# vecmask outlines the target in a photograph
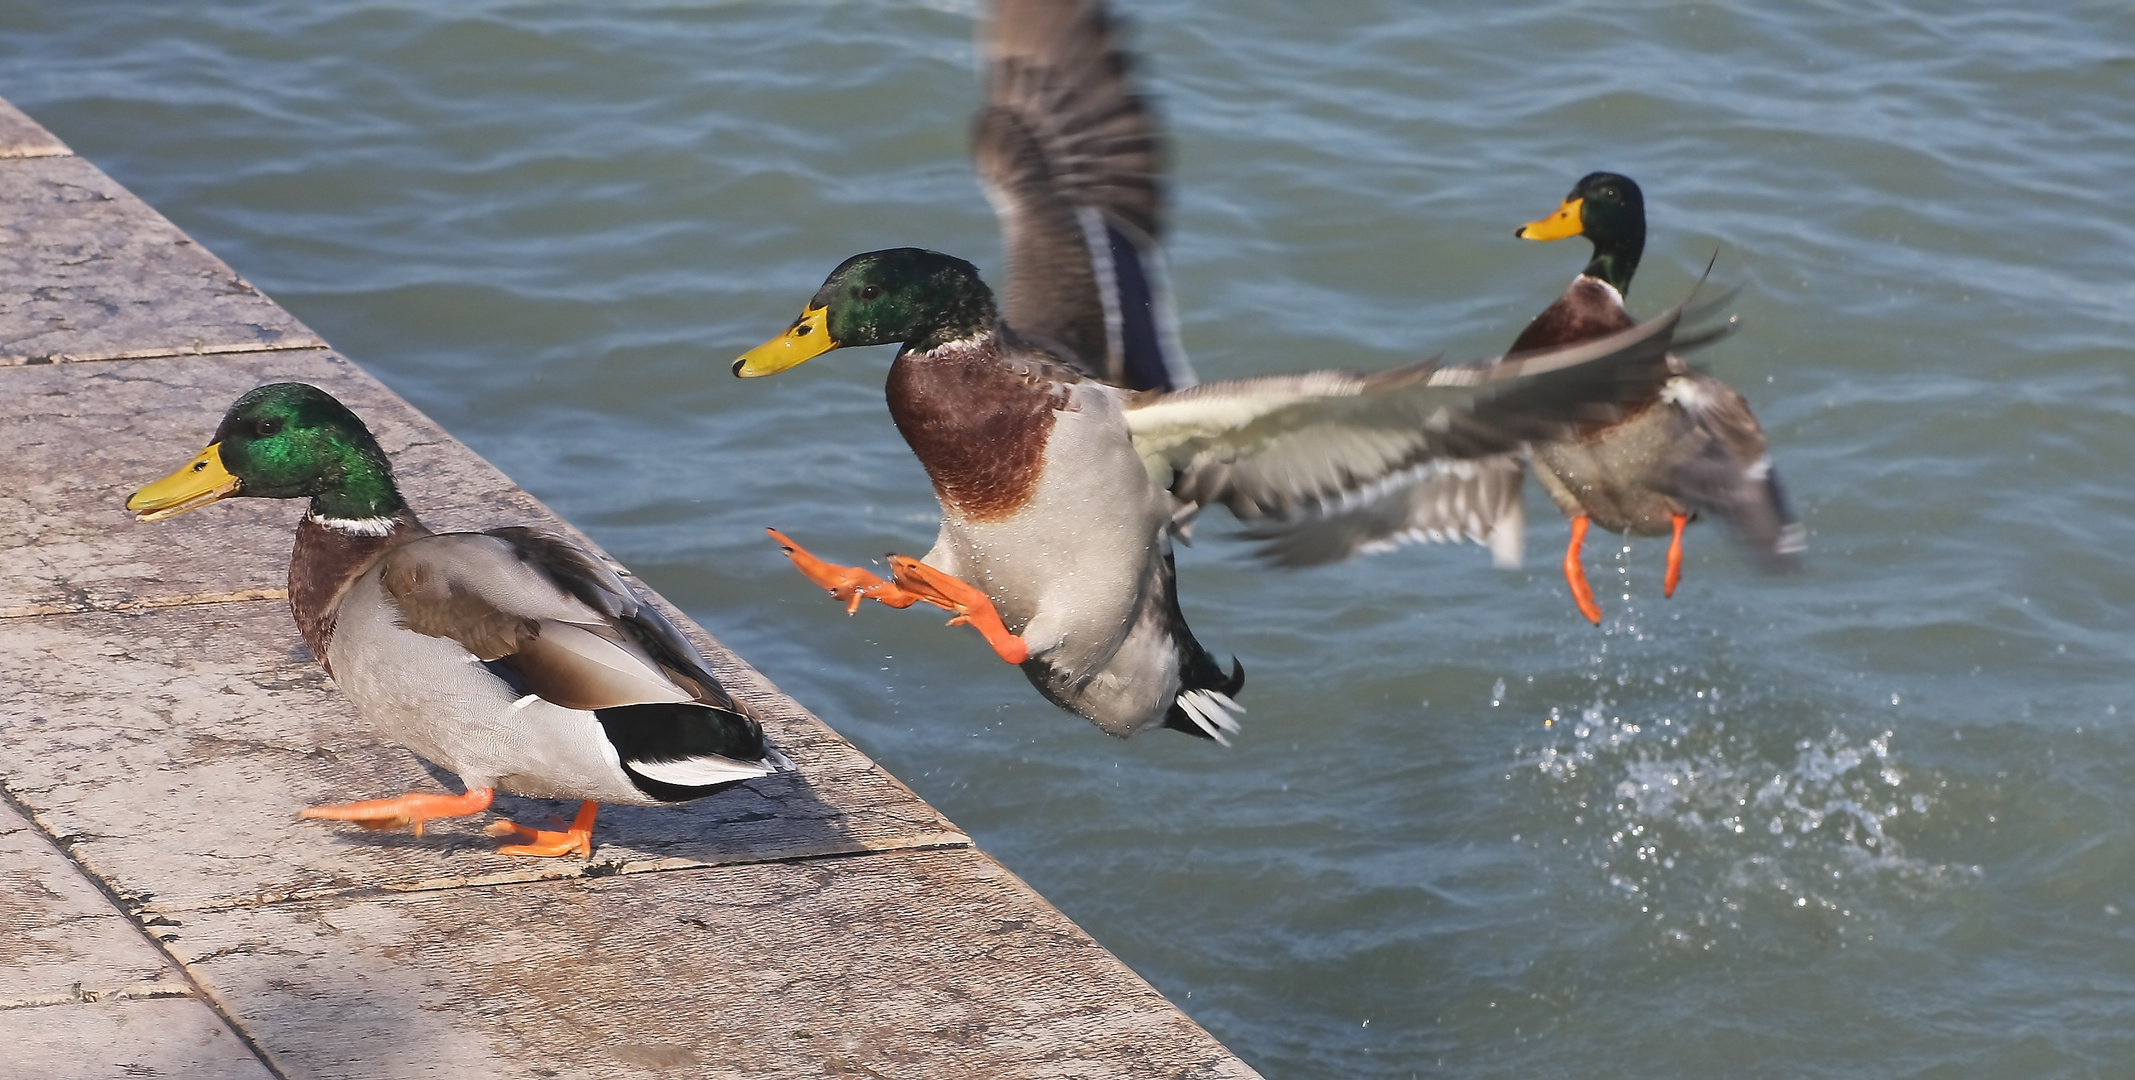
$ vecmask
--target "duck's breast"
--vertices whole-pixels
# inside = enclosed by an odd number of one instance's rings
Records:
[[[1131,443],[1116,393],[1098,383],[1071,386],[1063,408],[1056,411],[1030,495],[1013,513],[997,516],[971,515],[945,503],[945,529],[964,568],[991,597],[1011,629],[1023,634],[1035,653],[1069,671],[1093,671],[1110,659],[1147,601],[1153,566],[1168,545],[1169,497],[1152,483]]]

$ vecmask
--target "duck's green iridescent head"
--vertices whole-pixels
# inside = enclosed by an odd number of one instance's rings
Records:
[[[1642,254],[1646,231],[1642,192],[1636,182],[1616,173],[1594,172],[1579,180],[1555,213],[1517,228],[1515,236],[1542,241],[1585,235],[1594,243],[1594,255],[1584,273],[1608,283],[1620,293],[1626,293]]]
[[[143,521],[158,521],[227,497],[311,498],[313,514],[338,520],[386,517],[405,509],[386,458],[363,422],[330,394],[306,383],[280,383],[257,387],[232,404],[208,447],[180,470],[137,491],[126,504]]]
[[[747,378],[777,374],[836,347],[902,343],[916,352],[995,329],[997,317],[993,295],[972,264],[938,252],[902,247],[851,256],[829,276],[791,328],[741,357],[732,367],[736,376]]]

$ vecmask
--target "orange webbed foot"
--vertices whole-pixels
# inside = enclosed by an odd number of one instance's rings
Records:
[[[476,788],[458,796],[429,793],[410,793],[394,798],[310,807],[300,812],[299,818],[352,821],[367,829],[382,830],[413,826],[414,834],[421,837],[425,822],[434,818],[469,816],[485,811],[494,801],[494,788]]]
[[[501,846],[499,854],[550,858],[573,854],[590,859],[592,848],[590,838],[598,808],[597,802],[584,801],[567,830],[561,832],[535,829],[507,820],[494,821],[484,832],[493,837],[521,837],[526,842]]]
[[[1683,533],[1689,518],[1684,514],[1678,513],[1672,515],[1672,537],[1667,556],[1666,569],[1664,580],[1664,597],[1671,598],[1681,578],[1683,554]]]
[[[894,608],[906,608],[923,598],[905,593],[894,584],[862,568],[837,565],[818,558],[774,528],[766,531],[784,551],[802,574],[846,604],[849,615],[856,613],[863,599],[874,599]]]
[[[956,613],[947,625],[971,625],[1005,662],[1019,665],[1028,658],[1029,650],[1022,638],[1009,632],[990,598],[976,587],[909,557],[893,555],[889,559],[897,587],[914,597]]]
[[[1571,534],[1564,562],[1564,571],[1575,601],[1583,615],[1596,625],[1601,624],[1602,612],[1595,600],[1581,563],[1581,549],[1591,521],[1585,514],[1571,518]]]

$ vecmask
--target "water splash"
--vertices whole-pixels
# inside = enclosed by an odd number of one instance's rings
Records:
[[[1553,846],[1578,854],[1601,875],[1609,894],[1637,908],[1668,944],[1710,950],[1733,934],[1785,933],[1806,919],[1819,934],[1845,933],[1849,926],[1872,938],[1875,917],[1942,885],[1954,870],[1907,855],[1901,838],[1935,814],[1948,781],[1904,766],[1893,748],[1895,734],[1887,729],[1863,737],[1835,726],[1787,744],[1763,732],[1731,731],[1718,686],[1691,690],[1692,717],[1670,713],[1634,718],[1603,696],[1571,718],[1554,708],[1543,726],[1558,739],[1518,753],[1515,780],[1541,784],[1561,814]]]

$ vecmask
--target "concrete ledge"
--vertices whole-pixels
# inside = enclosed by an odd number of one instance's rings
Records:
[[[0,99],[0,158],[26,158],[71,155],[72,151],[50,133],[8,102]]]
[[[321,346],[322,341],[221,262],[86,161],[70,155],[11,158],[0,172],[0,238],[0,278],[11,286],[0,295],[0,365]]]
[[[12,481],[0,491],[0,687],[0,983],[0,1032],[10,1073],[51,1077],[135,1075],[224,1077],[597,1076],[1253,1077],[1251,1071],[883,769],[640,584],[700,646],[724,681],[763,711],[771,737],[802,769],[678,807],[605,809],[591,862],[505,859],[471,822],[443,822],[420,838],[296,821],[302,805],[453,785],[358,718],[300,643],[283,598],[296,505],[243,500],[148,527],[124,514],[124,496],[203,446],[230,400],[259,383],[295,379],[323,385],[363,415],[391,456],[412,506],[441,530],[529,523],[590,542],[97,170],[0,102],[0,451]],[[563,807],[505,799],[499,810],[526,820]]]

